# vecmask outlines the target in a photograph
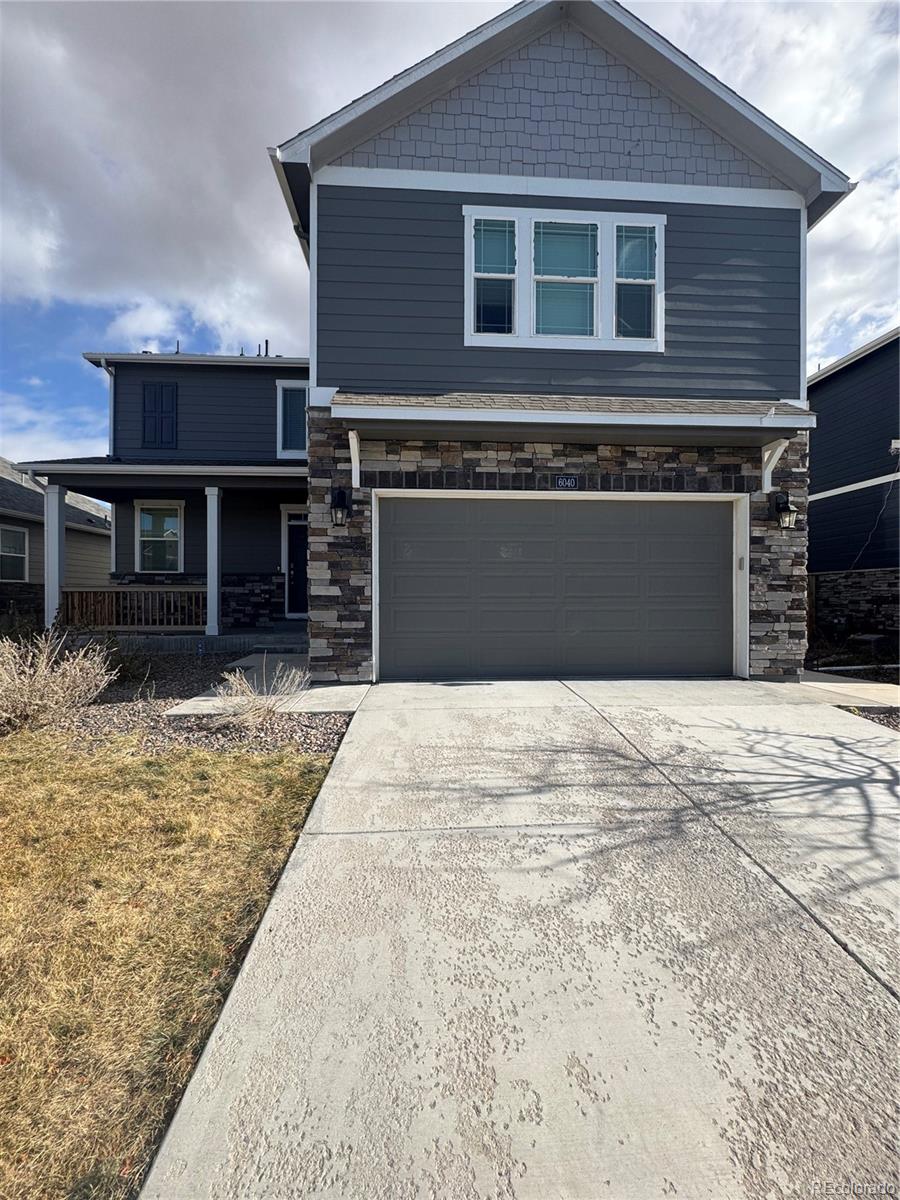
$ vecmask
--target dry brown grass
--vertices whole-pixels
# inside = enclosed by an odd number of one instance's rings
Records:
[[[19,733],[0,740],[0,840],[4,846],[0,917],[0,1195],[6,1200],[102,1200],[132,1196],[226,995],[247,939],[253,932],[328,765],[323,756],[225,754],[189,749],[153,757],[137,754],[134,743],[120,738],[87,755],[63,734]]]
[[[220,726],[234,723],[252,727],[263,724],[267,719],[284,711],[286,704],[306,691],[311,683],[308,670],[290,666],[283,662],[277,662],[274,672],[268,672],[265,654],[260,668],[247,671],[240,669],[224,673],[222,682],[214,686],[214,694],[228,705],[227,711],[216,721]]]

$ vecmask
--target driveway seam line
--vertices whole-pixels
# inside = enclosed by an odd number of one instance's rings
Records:
[[[708,820],[713,827],[791,900],[825,933],[879,985],[900,1004],[900,993],[855,951],[795,893],[749,851],[742,843],[720,824],[710,812],[640,748],[614,721],[590,701],[584,701],[697,811]],[[562,681],[564,686],[570,686]]]

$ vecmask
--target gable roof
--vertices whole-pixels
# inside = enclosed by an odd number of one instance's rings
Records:
[[[733,91],[614,0],[524,0],[269,152],[300,237],[307,227],[308,183],[314,171],[465,81],[487,65],[531,41],[562,21],[570,21],[587,37],[615,55],[779,179],[807,201],[810,228],[853,188],[846,175]]]
[[[17,513],[31,520],[44,521],[44,490],[27,475],[18,470],[13,463],[4,458],[0,458],[0,510]],[[107,507],[85,496],[69,492],[66,497],[65,514],[66,525],[80,526],[97,531],[110,532],[110,515]]]
[[[857,361],[900,338],[900,325],[890,330],[819,370],[808,378],[808,386],[812,386]]]

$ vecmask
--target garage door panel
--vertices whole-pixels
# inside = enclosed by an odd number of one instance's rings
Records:
[[[538,499],[504,500],[433,498],[420,495],[379,501],[379,673],[381,678],[459,678],[624,675],[728,675],[732,668],[732,505],[728,502]]]

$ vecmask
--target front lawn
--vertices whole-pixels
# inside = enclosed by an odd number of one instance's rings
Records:
[[[133,1195],[220,1009],[247,945],[328,767],[329,754],[218,752],[186,745],[151,755],[136,736],[113,736],[90,744],[73,732],[16,733],[0,739],[0,842],[4,847],[0,899],[0,1194],[7,1200],[105,1200]]]

